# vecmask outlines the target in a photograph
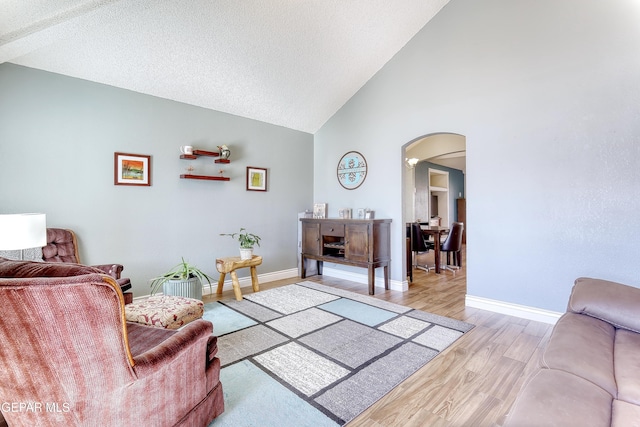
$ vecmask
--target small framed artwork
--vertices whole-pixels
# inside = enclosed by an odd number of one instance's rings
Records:
[[[357,218],[360,219],[365,219],[365,213],[366,209],[364,208],[358,208],[357,211]]]
[[[351,219],[352,214],[352,210],[349,208],[342,208],[338,210],[339,216],[339,218],[344,219]]]
[[[114,185],[151,186],[151,155],[146,155],[134,154],[114,152]]]
[[[248,165],[246,175],[246,191],[267,191],[267,169],[249,166]]]
[[[327,203],[315,203],[314,205],[313,214],[313,218],[318,218],[322,219],[326,218],[327,207]]]

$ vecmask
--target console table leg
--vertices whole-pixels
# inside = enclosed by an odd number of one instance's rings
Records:
[[[368,279],[369,295],[374,295],[375,293],[375,269],[373,266],[369,266],[368,269]]]
[[[383,267],[384,275],[384,282],[385,290],[389,290],[389,272],[388,265],[386,265]]]

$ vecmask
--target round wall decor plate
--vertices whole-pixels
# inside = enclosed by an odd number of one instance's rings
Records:
[[[339,182],[345,189],[352,190],[357,188],[362,184],[366,177],[367,173],[367,164],[363,155],[356,151],[350,151],[343,155],[338,164],[337,169],[337,177]]]

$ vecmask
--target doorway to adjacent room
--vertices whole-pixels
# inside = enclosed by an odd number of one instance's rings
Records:
[[[466,296],[466,137],[459,134],[442,132],[425,135],[408,142],[402,149],[405,166],[403,173],[403,218],[405,223],[419,222],[423,224],[436,225],[449,228],[454,221],[464,222],[465,230],[462,249],[462,268],[455,273],[443,270],[437,275],[432,268],[429,272],[419,269],[413,269],[413,252],[407,250],[406,261],[408,281],[411,271],[413,279],[409,286],[427,286],[437,294],[439,289],[443,292],[462,292]],[[419,264],[435,267],[434,250],[416,255]],[[440,264],[446,263],[446,255],[442,254]],[[446,295],[438,295],[439,300]],[[439,284],[443,286],[441,290]]]

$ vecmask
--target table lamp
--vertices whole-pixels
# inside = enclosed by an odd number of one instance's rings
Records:
[[[26,213],[22,214],[0,214],[0,250],[21,250],[21,259],[24,259],[24,249],[45,246],[47,238],[46,227],[46,214],[36,213]]]

